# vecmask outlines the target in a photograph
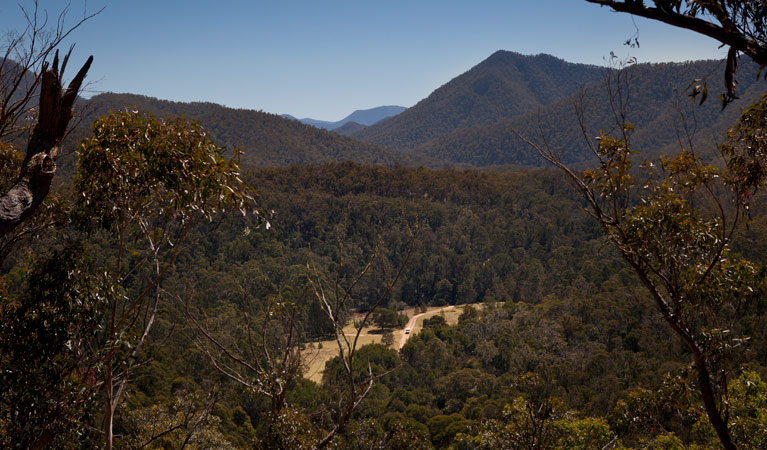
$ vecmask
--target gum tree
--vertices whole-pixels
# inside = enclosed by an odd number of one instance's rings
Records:
[[[564,172],[586,200],[589,211],[646,288],[663,319],[684,344],[691,356],[698,391],[708,419],[723,449],[736,449],[739,444],[730,429],[730,408],[727,399],[728,379],[741,368],[738,351],[749,338],[739,332],[739,318],[764,296],[765,268],[730,252],[730,242],[739,225],[748,218],[751,198],[765,184],[765,118],[767,111],[767,95],[747,109],[719,148],[724,164],[707,165],[689,144],[676,155],[642,163],[638,168],[630,140],[635,128],[628,122],[624,102],[628,87],[620,69],[607,77],[617,134],[601,133],[594,142],[583,125],[583,109],[577,111],[587,141],[599,164],[598,168],[579,174],[562,163],[560,150],[522,138],[544,158]],[[759,1],[725,0],[662,0],[646,1],[586,0],[615,10],[655,20],[708,36],[729,47],[724,77],[725,92],[721,97],[723,107],[736,98],[735,88],[738,52],[743,53],[762,67],[767,66],[767,5]],[[708,90],[703,82],[695,87],[691,95],[704,101]]]
[[[116,253],[103,260],[103,277],[111,288],[104,314],[103,332],[98,346],[103,349],[100,386],[104,396],[102,427],[107,450],[112,448],[114,415],[137,363],[137,357],[148,337],[163,296],[162,281],[180,254],[188,245],[187,239],[191,228],[202,221],[215,221],[227,211],[235,210],[245,215],[255,210],[254,191],[239,179],[238,152],[229,160],[200,125],[180,119],[159,119],[138,111],[112,113],[92,124],[93,137],[85,140],[78,148],[79,159],[74,181],[76,204],[74,218],[80,228],[91,233],[103,233],[112,243]]]
[[[519,136],[544,158],[566,174],[587,202],[587,209],[648,291],[653,303],[665,322],[689,351],[695,376],[695,382],[705,413],[723,448],[734,449],[738,447],[729,429],[730,411],[727,396],[728,379],[742,368],[742,348],[749,338],[740,327],[739,318],[755,307],[765,293],[765,267],[732,253],[730,247],[731,238],[748,216],[751,199],[765,183],[765,144],[763,135],[767,96],[749,108],[728,134],[728,141],[719,148],[725,164],[719,166],[705,163],[692,148],[682,148],[677,155],[644,162],[637,168],[635,161],[637,157],[631,145],[634,128],[626,119],[624,100],[628,88],[624,70],[610,72],[607,84],[614,103],[616,134],[601,133],[593,141],[584,127],[584,135],[598,162],[598,167],[579,174],[562,163],[560,151]],[[584,111],[577,109],[581,124]]]

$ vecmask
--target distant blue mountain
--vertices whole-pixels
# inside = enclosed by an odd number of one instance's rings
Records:
[[[313,126],[319,128],[326,129],[330,130],[336,127],[336,122],[331,122],[319,120],[308,118],[299,119],[291,115],[287,114],[282,114],[281,117],[292,120],[295,120],[304,124]]]
[[[384,119],[397,115],[407,109],[407,108],[400,106],[382,106],[365,110],[359,110],[355,111],[340,122],[339,126],[340,126],[348,122],[355,122],[361,125],[370,126]]]
[[[342,120],[335,122],[324,121],[308,118],[299,119],[288,114],[283,114],[282,117],[298,121],[302,123],[324,129],[333,130],[342,126],[350,122],[355,122],[360,125],[369,126],[374,124],[382,120],[397,115],[408,108],[400,106],[388,105],[365,110],[357,110]]]

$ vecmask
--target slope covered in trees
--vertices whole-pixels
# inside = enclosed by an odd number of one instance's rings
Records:
[[[498,51],[472,69],[450,81],[435,91],[427,98],[400,114],[353,134],[353,136],[369,142],[400,149],[411,149],[428,141],[456,130],[481,125],[487,125],[531,111],[575,92],[583,85],[595,82],[603,77],[600,67],[569,63],[548,55],[524,56],[514,52]]]
[[[452,164],[466,166],[541,166],[544,162],[512,133],[512,128],[527,136],[540,136],[542,131],[550,145],[566,149],[564,160],[569,163],[584,163],[591,158],[578,117],[578,107],[582,110],[584,124],[591,137],[602,131],[610,131],[616,122],[604,77],[608,69],[567,63],[547,55],[527,56],[500,51],[439,89],[417,105],[396,116],[369,127],[350,126],[336,134],[262,112],[232,109],[209,103],[177,103],[128,94],[101,94],[81,103],[84,124],[112,109],[137,108],[162,116],[183,114],[188,118],[198,120],[213,133],[219,143],[230,148],[239,147],[244,151],[243,163],[263,167],[351,160],[362,163],[436,167]],[[723,112],[715,100],[697,106],[690,98],[688,87],[694,79],[718,79],[726,68],[722,61],[698,61],[684,63],[636,64],[626,70],[628,93],[626,108],[628,118],[635,126],[634,148],[650,156],[671,152],[682,142],[692,142],[698,152],[711,155],[725,129],[736,120],[739,110],[761,94],[767,83],[756,79],[757,66],[744,61],[739,72],[738,99]],[[73,133],[69,146],[86,136],[88,132],[82,127]]]
[[[595,223],[578,211],[583,204],[558,173],[548,170],[504,174],[488,172],[375,167],[347,163],[259,170],[247,173],[247,179],[259,184],[264,207],[275,211],[269,227],[240,233],[242,227],[198,230],[199,246],[180,257],[168,287],[186,287],[193,303],[204,307],[210,323],[220,323],[225,332],[234,334],[243,297],[258,307],[252,321],[267,313],[270,298],[296,306],[306,344],[329,333],[321,321],[316,299],[304,295],[308,276],[315,269],[321,279],[335,279],[341,253],[348,264],[340,275],[347,279],[364,267],[379,238],[385,244],[378,260],[354,290],[355,305],[363,311],[380,293],[388,273],[401,259],[406,222],[416,228],[417,241],[406,270],[384,306],[396,310],[405,306],[487,302],[482,312],[465,313],[457,326],[448,327],[437,318],[428,321],[423,332],[409,340],[400,353],[382,346],[365,347],[359,357],[370,361],[376,371],[386,372],[357,410],[337,444],[349,448],[377,448],[373,442],[393,442],[408,434],[424,448],[465,445],[491,421],[533,426],[508,417],[524,413],[529,401],[552,404],[551,421],[564,419],[603,420],[628,445],[658,433],[651,426],[704,440],[693,424],[702,418],[699,411],[680,424],[674,413],[692,399],[679,395],[679,404],[663,411],[632,409],[637,405],[664,401],[650,393],[657,388],[660,395],[674,395],[673,387],[662,387],[667,373],[684,378],[686,354],[651,307],[638,281],[606,243]],[[218,376],[204,364],[194,346],[172,330],[184,311],[171,303],[155,332],[165,339],[151,350],[156,363],[147,369],[133,395],[135,408],[146,408],[170,392],[178,379],[198,388]],[[236,387],[230,387],[217,413],[230,440],[243,443],[268,436],[269,407],[264,398],[240,394]],[[288,401],[312,423],[325,428],[336,411],[335,401],[344,382],[339,360],[329,363],[322,386],[297,380]],[[767,352],[763,311],[752,310],[741,324],[754,338],[750,346],[752,368],[762,371]],[[750,229],[740,231],[734,249],[758,260],[767,228],[762,209],[757,209]]]
[[[626,69],[624,75],[629,96],[625,99],[627,118],[637,129],[632,148],[651,157],[673,152],[680,145],[689,146],[688,136],[699,152],[711,157],[724,132],[738,117],[739,111],[761,95],[767,86],[765,82],[756,78],[758,67],[752,63],[742,63],[739,90],[740,99],[723,111],[719,102],[713,99],[699,106],[689,96],[688,86],[693,80],[707,77],[714,80],[721,78],[725,68],[723,61],[700,61],[689,63],[640,64]],[[533,112],[487,126],[460,130],[433,140],[413,150],[416,153],[479,166],[506,164],[540,166],[544,161],[512,133],[513,129],[540,142],[542,133],[550,146],[563,149],[563,159],[569,163],[589,161],[593,155],[588,148],[578,119],[577,108],[582,109],[585,128],[591,137],[602,131],[615,131],[616,119],[609,97],[609,88],[603,80],[584,88],[583,92],[569,96]]]
[[[347,123],[333,130],[335,132],[342,135],[346,136],[350,136],[354,133],[363,129],[367,126],[354,122],[347,122]]]
[[[213,134],[218,144],[231,148],[237,147],[243,151],[242,162],[249,165],[263,167],[351,160],[369,164],[400,164],[414,166],[436,166],[441,164],[432,158],[413,155],[352,139],[275,115],[257,111],[228,108],[210,103],[186,103],[166,101],[138,95],[109,93],[95,96],[80,103],[79,108],[83,113],[82,127],[74,132],[69,141],[71,148],[88,135],[87,126],[96,118],[113,110],[136,109],[152,113],[160,117],[182,115],[188,119],[198,121]]]
[[[547,55],[525,56],[509,52],[499,51],[467,72],[434,91],[429,97],[397,116],[361,130],[350,132],[350,136],[425,156],[476,167],[506,165],[515,166],[541,166],[543,161],[511,132],[512,128],[527,136],[545,135],[550,144],[567,149],[565,159],[568,163],[583,162],[591,158],[578,118],[577,108],[582,108],[585,128],[594,137],[601,130],[609,131],[616,122],[605,79],[609,69],[567,63]],[[758,66],[743,60],[739,71],[737,92],[740,98],[734,101],[732,107],[722,111],[717,101],[710,101],[699,106],[689,97],[692,80],[719,80],[726,68],[724,61],[698,61],[681,63],[635,64],[626,71],[629,96],[625,100],[628,120],[636,126],[635,149],[651,156],[673,151],[681,141],[691,141],[701,151],[711,154],[725,129],[737,118],[739,110],[759,96],[767,84],[756,77]]]

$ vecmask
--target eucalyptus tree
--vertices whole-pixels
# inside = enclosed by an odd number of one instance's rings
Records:
[[[707,164],[696,151],[690,138],[676,155],[639,163],[631,142],[635,127],[627,119],[626,101],[630,87],[626,67],[609,72],[606,83],[614,115],[613,134],[602,131],[594,140],[584,125],[582,105],[575,110],[586,140],[598,164],[596,168],[579,173],[562,163],[562,149],[549,147],[545,139],[536,142],[517,134],[544,158],[566,174],[587,203],[587,209],[648,291],[653,303],[665,322],[689,351],[696,385],[706,416],[723,448],[734,449],[746,442],[736,442],[730,430],[730,407],[727,400],[729,380],[743,368],[743,350],[749,337],[738,319],[761,303],[765,294],[765,266],[734,254],[730,248],[732,237],[748,218],[753,196],[765,183],[765,142],[763,138],[767,108],[767,95],[744,112],[739,121],[728,133],[727,140],[719,149],[724,165]],[[626,2],[643,9],[642,2]],[[708,2],[686,2],[690,5]]]
[[[562,162],[562,150],[549,147],[546,141],[535,142],[520,136],[544,158],[566,174],[587,202],[588,210],[647,289],[656,308],[690,353],[698,391],[708,420],[722,447],[729,450],[748,443],[733,438],[727,394],[728,379],[743,367],[737,351],[749,341],[737,319],[765,296],[765,266],[745,259],[731,252],[730,243],[735,232],[748,218],[753,195],[764,186],[767,172],[764,133],[767,122],[767,95],[744,111],[738,123],[729,130],[726,141],[719,149],[724,165],[707,164],[696,152],[690,139],[677,155],[636,165],[637,156],[631,145],[634,126],[627,120],[626,101],[629,87],[624,69],[608,74],[607,82],[614,119],[615,134],[602,132],[592,140],[584,124],[582,108],[576,110],[584,135],[598,163],[598,167],[579,174]],[[724,75],[725,93],[720,97],[724,106],[737,98],[735,90],[738,53],[743,53],[762,67],[767,66],[767,7],[762,1],[724,0],[654,0],[651,5],[643,0],[586,0],[615,10],[660,21],[708,36],[729,47]],[[705,81],[693,87],[692,96],[705,102],[707,90]]]
[[[103,314],[103,326],[98,345],[103,355],[99,372],[104,400],[102,427],[107,449],[112,447],[114,414],[122,399],[128,382],[137,365],[137,356],[149,336],[163,295],[162,280],[174,264],[178,255],[188,247],[187,239],[192,228],[201,221],[214,221],[227,211],[235,210],[244,215],[256,212],[254,190],[239,179],[238,153],[228,159],[206,131],[198,123],[190,123],[181,118],[160,119],[138,111],[123,111],[98,119],[92,125],[93,135],[78,147],[79,159],[74,181],[75,206],[73,217],[80,228],[90,233],[103,232],[113,245],[114,254],[101,260],[102,277],[111,288]]]

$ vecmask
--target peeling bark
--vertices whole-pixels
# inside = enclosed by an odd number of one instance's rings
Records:
[[[58,147],[65,135],[73,115],[72,107],[92,62],[92,55],[85,63],[66,89],[62,88],[61,80],[70,54],[63,59],[60,71],[57,52],[50,67],[44,64],[41,84],[38,121],[29,140],[19,177],[14,185],[0,197],[0,239],[34,213],[48,194],[56,168],[55,162],[58,156]]]

